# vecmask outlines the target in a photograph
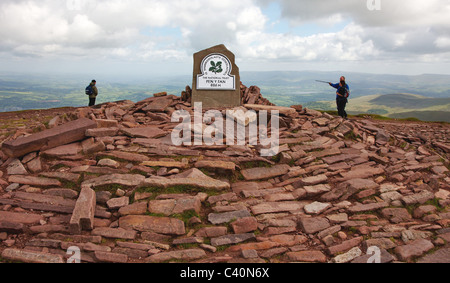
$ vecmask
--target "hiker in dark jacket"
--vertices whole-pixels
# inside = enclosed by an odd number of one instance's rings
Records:
[[[343,118],[347,120],[347,114],[345,110],[346,106],[348,102],[348,98],[350,94],[350,89],[348,85],[344,76],[343,75],[340,79],[340,83],[336,83],[336,84],[329,83],[331,87],[332,87],[337,89],[336,96],[336,100],[338,111],[338,115]]]
[[[96,98],[98,95],[98,90],[96,86],[96,82],[97,81],[93,80],[92,81],[90,84],[91,91],[89,91],[89,106],[94,106],[96,102]]]

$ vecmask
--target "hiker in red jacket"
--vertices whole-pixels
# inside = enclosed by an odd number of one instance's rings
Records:
[[[336,84],[329,83],[330,86],[337,89],[336,96],[336,100],[338,111],[338,115],[345,119],[347,119],[347,114],[345,110],[346,105],[348,102],[348,98],[350,94],[350,89],[348,85],[344,76],[343,75],[340,79],[340,83],[336,83]]]

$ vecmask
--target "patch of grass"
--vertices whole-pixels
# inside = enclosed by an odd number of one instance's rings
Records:
[[[328,115],[338,116],[338,111],[328,110],[330,111],[323,111],[319,110],[320,112],[330,114]]]
[[[439,212],[445,212],[446,210],[446,208],[445,207],[441,207],[439,203],[439,199],[438,198],[434,198],[434,199],[428,201],[423,204],[426,205],[432,205],[436,207],[438,213]]]
[[[146,216],[161,217],[168,217],[167,215],[160,213],[152,213],[147,211],[145,214]]]
[[[218,246],[216,247],[217,251],[215,252],[222,252],[229,248],[231,245],[221,245],[223,246]]]
[[[401,121],[409,121],[418,122],[422,122],[420,119],[411,117],[409,118],[403,118],[398,120]]]
[[[197,212],[193,210],[188,210],[190,211],[185,211],[185,212],[181,214],[177,214],[171,215],[171,217],[176,218],[181,220],[185,223],[186,227],[189,227],[189,221],[192,217],[196,217],[200,218],[200,217],[197,213]]]
[[[276,162],[274,163],[279,163],[281,159],[281,153],[280,153],[276,155],[272,157],[271,156],[271,161]]]
[[[294,167],[295,165],[296,160],[295,159],[291,159],[288,164],[290,167]]]
[[[413,215],[414,212],[416,208],[417,208],[421,205],[419,204],[414,204],[410,205],[406,205],[405,207],[410,215]]]
[[[60,179],[59,180],[64,188],[69,189],[78,190],[80,187],[80,182],[78,182],[80,181],[76,182],[71,181]]]
[[[351,140],[355,141],[359,139],[360,139],[362,138],[358,135],[357,135],[352,131],[348,133],[343,137],[347,140]]]

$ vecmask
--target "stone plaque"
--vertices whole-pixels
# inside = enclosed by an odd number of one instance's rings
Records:
[[[218,45],[194,54],[194,69],[192,97],[192,104],[199,102],[203,102],[203,108],[226,108],[237,107],[241,105],[240,82],[239,68],[235,64],[235,55],[227,49],[224,45]]]

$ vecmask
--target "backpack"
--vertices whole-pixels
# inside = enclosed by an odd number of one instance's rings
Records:
[[[348,89],[345,87],[348,85],[341,87],[338,89],[338,93],[344,97],[346,97],[349,93]]]
[[[87,86],[85,90],[85,94],[90,96],[90,95],[94,94],[93,87],[92,89],[92,85],[88,85],[90,86]]]

